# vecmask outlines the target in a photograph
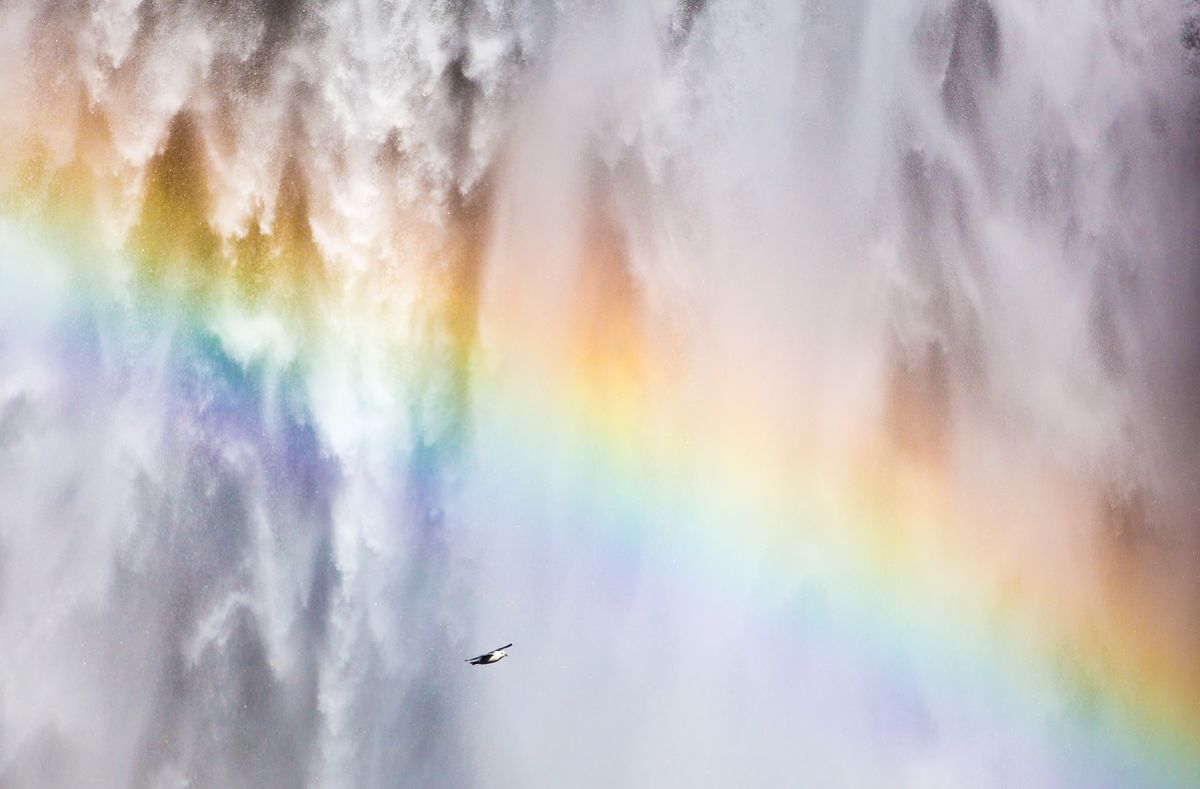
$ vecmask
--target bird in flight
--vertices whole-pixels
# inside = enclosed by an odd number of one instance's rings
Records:
[[[497,662],[507,656],[506,649],[512,646],[511,643],[497,649],[483,654],[465,661],[475,665],[487,665]]]

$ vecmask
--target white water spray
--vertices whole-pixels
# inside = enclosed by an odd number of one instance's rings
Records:
[[[768,415],[780,441],[835,450],[847,435],[874,434],[900,455],[939,465],[962,496],[1030,497],[1000,548],[1054,568],[1079,595],[1104,594],[1109,547],[1130,563],[1130,586],[1165,609],[1174,650],[1200,654],[1195,483],[1200,467],[1196,150],[1196,80],[1185,45],[1188,7],[1170,3],[972,0],[499,2],[13,2],[0,9],[0,179],[7,223],[0,244],[0,518],[0,786],[448,786],[1020,784],[1105,778],[1058,767],[1033,731],[996,739],[981,679],[957,680],[981,698],[956,708],[939,692],[940,672],[901,654],[902,672],[837,653],[801,655],[763,611],[756,576],[720,587],[670,574],[655,534],[608,540],[675,513],[629,514],[560,464],[554,448],[509,445],[511,425],[493,425],[490,392],[470,391],[471,365],[552,365],[581,320],[610,332],[617,300],[656,365],[671,361],[672,396]],[[307,308],[319,340],[300,338],[289,318],[226,304],[206,313],[203,333],[167,309],[153,316],[131,307],[132,254],[153,241],[149,206],[162,198],[173,221],[194,211],[224,261],[261,233],[319,258],[323,289]],[[1085,533],[1056,531],[1056,505],[1027,491],[1050,468],[1073,477],[1094,517]],[[44,221],[64,204],[89,236],[84,254],[26,241],[19,220]],[[461,658],[512,639],[512,657],[492,673],[461,675]],[[590,254],[611,247],[600,294],[586,293]],[[543,474],[516,490],[496,482],[519,461]],[[96,257],[81,289],[75,255]],[[513,353],[512,337],[542,341]]]

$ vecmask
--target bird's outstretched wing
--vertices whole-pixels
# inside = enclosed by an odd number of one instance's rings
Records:
[[[492,651],[500,651],[511,647],[514,645],[511,643],[507,644]]]

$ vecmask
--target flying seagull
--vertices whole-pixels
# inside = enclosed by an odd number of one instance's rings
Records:
[[[464,662],[468,662],[474,665],[485,665],[497,662],[507,656],[508,653],[505,650],[513,645],[511,643],[495,650],[467,660]]]

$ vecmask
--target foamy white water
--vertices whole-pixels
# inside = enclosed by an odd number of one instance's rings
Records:
[[[1196,779],[1200,650],[1197,192],[1195,10],[1190,4],[1123,1],[587,2],[12,2],[0,15],[0,431],[0,786],[731,786],[1187,785]],[[509,660],[481,669],[462,660],[512,640]]]

